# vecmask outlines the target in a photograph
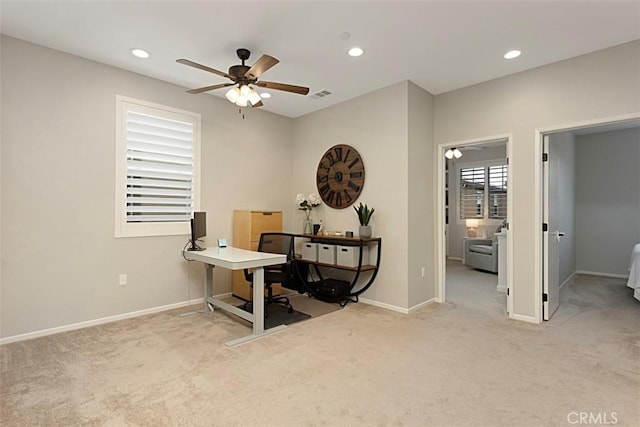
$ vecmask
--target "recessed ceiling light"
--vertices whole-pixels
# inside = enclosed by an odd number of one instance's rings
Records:
[[[507,59],[513,59],[518,57],[521,55],[521,51],[517,50],[512,50],[504,54],[504,58]]]
[[[144,59],[149,58],[150,55],[146,50],[138,48],[134,48],[130,49],[131,54],[139,58],[140,58]]]
[[[260,96],[265,99],[271,98],[272,95],[270,93],[264,92],[265,93],[261,93]]]
[[[357,57],[361,56],[364,52],[363,49],[362,49],[358,47],[352,47],[348,52],[349,55],[353,57]]]

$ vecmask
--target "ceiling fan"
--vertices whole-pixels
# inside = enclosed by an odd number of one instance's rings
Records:
[[[264,105],[259,94],[250,86],[253,85],[269,89],[279,90],[304,95],[308,94],[309,88],[300,86],[266,81],[258,81],[258,78],[265,72],[277,64],[280,60],[268,55],[263,55],[251,66],[245,65],[245,61],[250,57],[250,50],[241,48],[236,51],[238,58],[242,61],[242,65],[234,65],[230,67],[227,73],[194,62],[186,59],[177,59],[176,62],[199,69],[230,79],[233,83],[224,83],[188,90],[187,92],[193,94],[197,94],[229,86],[235,86],[226,93],[227,100],[241,107],[245,107],[250,104],[253,107],[259,107]]]

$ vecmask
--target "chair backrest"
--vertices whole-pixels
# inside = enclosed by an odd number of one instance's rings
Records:
[[[263,252],[281,254],[287,255],[287,260],[290,261],[293,257],[293,235],[285,233],[262,233],[259,240],[258,251]]]

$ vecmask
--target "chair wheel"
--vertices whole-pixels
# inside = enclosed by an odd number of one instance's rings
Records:
[[[289,306],[287,311],[289,314],[293,313],[294,310],[293,310],[292,306]]]

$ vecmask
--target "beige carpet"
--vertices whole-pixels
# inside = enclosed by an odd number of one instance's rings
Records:
[[[133,426],[565,426],[573,412],[615,413],[617,425],[640,426],[639,394],[640,390],[639,342],[640,306],[622,280],[583,278],[562,290],[563,303],[552,321],[539,326],[506,320],[499,314],[471,308],[463,299],[443,305],[433,304],[408,316],[361,304],[348,304],[347,308],[289,326],[286,331],[228,350],[223,343],[248,333],[248,328],[219,312],[182,318],[177,315],[181,310],[161,313],[37,339],[1,346],[1,426],[69,426],[74,425]]]

